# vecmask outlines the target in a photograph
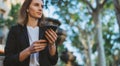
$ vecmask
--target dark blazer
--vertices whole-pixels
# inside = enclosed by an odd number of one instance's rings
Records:
[[[19,61],[19,58],[20,52],[29,46],[29,40],[27,32],[27,30],[26,26],[23,26],[18,24],[16,25],[11,27],[11,28],[8,35],[5,48],[5,53],[4,66],[29,66],[30,56],[25,60],[22,62]],[[39,52],[39,60],[40,66],[52,66],[56,64],[58,59],[58,55],[57,51],[55,56],[50,56],[48,49],[48,45],[43,51]],[[41,39],[43,34],[44,34],[44,33],[40,27],[38,28],[40,28],[39,31],[39,39]]]

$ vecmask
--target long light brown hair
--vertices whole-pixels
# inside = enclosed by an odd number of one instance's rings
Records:
[[[26,25],[28,21],[28,15],[27,10],[29,7],[32,1],[33,0],[25,0],[23,4],[20,9],[18,19],[18,23],[22,25]],[[41,27],[45,25],[45,19],[43,14],[41,18],[39,18],[38,22],[38,26],[42,26]],[[44,0],[42,0],[42,1],[43,1]]]

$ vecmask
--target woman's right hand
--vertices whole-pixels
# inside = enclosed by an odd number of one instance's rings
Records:
[[[30,54],[33,53],[38,52],[44,50],[47,45],[47,41],[45,40],[39,40],[34,42],[33,43],[29,48],[28,46],[28,48],[30,52]]]
[[[34,42],[33,43],[33,44],[21,52],[20,53],[19,59],[20,61],[24,61],[30,54],[44,50],[47,45],[47,41],[45,40],[39,40]]]

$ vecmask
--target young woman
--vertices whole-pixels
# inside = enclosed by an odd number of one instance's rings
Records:
[[[25,1],[22,6],[20,10],[19,18],[18,20],[18,24],[14,26],[12,26],[9,32],[6,43],[5,51],[5,55],[4,66],[51,66],[56,64],[58,59],[57,49],[55,43],[55,42],[57,38],[57,34],[51,29],[47,29],[45,32],[42,28],[45,24],[43,13],[43,1],[41,0],[25,0]],[[42,39],[43,35],[44,35],[46,39]]]

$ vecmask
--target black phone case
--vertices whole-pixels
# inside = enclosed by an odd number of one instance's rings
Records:
[[[58,27],[54,25],[48,25],[44,27],[47,29],[54,29],[52,30],[56,31]]]
[[[46,30],[49,29],[53,29],[53,31],[56,31],[58,27],[54,25],[47,25],[43,27],[44,32],[43,35],[42,39],[46,39],[44,35]]]

